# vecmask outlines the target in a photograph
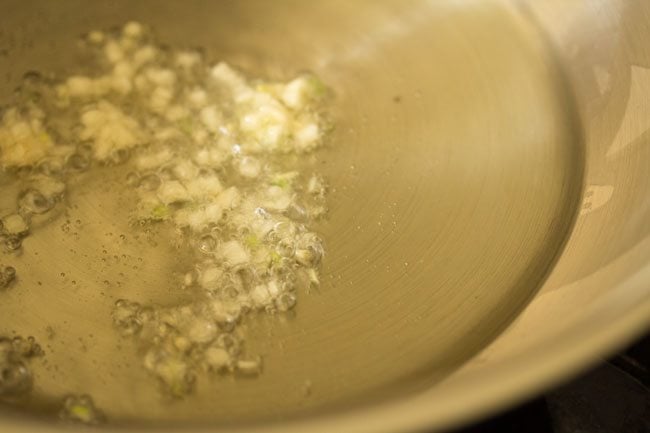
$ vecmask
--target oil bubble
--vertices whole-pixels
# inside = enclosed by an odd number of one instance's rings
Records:
[[[25,213],[42,214],[47,212],[53,208],[54,204],[53,200],[49,199],[36,189],[28,189],[19,196],[18,204],[21,211]]]
[[[128,186],[134,186],[138,185],[140,179],[138,174],[134,172],[129,172],[126,176],[125,180]]]
[[[109,159],[113,164],[118,165],[125,163],[129,158],[130,156],[130,151],[127,149],[119,149],[114,151],[110,153]]]
[[[26,393],[32,389],[32,377],[30,372],[26,365],[21,361],[6,361],[1,363],[0,364],[0,396],[8,396],[12,397],[19,396]]]
[[[213,236],[209,235],[203,235],[199,240],[197,245],[200,252],[204,254],[212,254],[216,251],[217,241]]]
[[[59,159],[45,159],[38,163],[37,168],[38,172],[42,173],[43,175],[50,176],[57,176],[61,174],[64,170],[64,166],[63,162]]]
[[[14,281],[16,276],[16,269],[10,266],[2,268],[0,266],[0,289],[8,287]]]
[[[72,153],[67,159],[66,164],[71,170],[76,171],[83,171],[89,168],[90,164],[88,157],[82,154],[78,153]]]
[[[141,178],[138,185],[140,188],[146,191],[153,191],[157,189],[161,184],[161,179],[155,174],[150,174]]]
[[[276,250],[279,255],[283,257],[292,257],[295,252],[295,245],[292,239],[285,238],[280,240],[276,246]]]
[[[296,296],[290,292],[286,292],[288,293],[283,293],[279,295],[275,302],[275,305],[279,311],[284,312],[290,310],[295,306],[296,302]]]
[[[5,249],[6,251],[11,252],[16,251],[20,249],[22,245],[22,239],[18,236],[10,236],[8,237],[7,237],[4,243]]]

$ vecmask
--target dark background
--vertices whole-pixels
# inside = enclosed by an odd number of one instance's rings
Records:
[[[470,427],[452,433],[650,433],[650,333],[625,350],[578,378],[512,410]]]

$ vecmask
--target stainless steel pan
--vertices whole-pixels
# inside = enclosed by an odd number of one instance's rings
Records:
[[[20,284],[27,288],[0,294],[0,328],[46,339],[48,325],[57,331],[45,347],[48,366],[35,372],[35,401],[19,412],[7,407],[0,418],[0,430],[22,432],[65,431],[72,426],[45,421],[66,392],[89,393],[110,418],[106,431],[133,431],[147,426],[175,431],[392,432],[456,426],[511,405],[571,376],[641,334],[650,323],[650,4],[643,0],[597,0],[491,1],[485,0],[329,1],[21,1],[0,1],[0,98],[5,101],[26,70],[69,71],[83,64],[73,48],[78,34],[135,19],[152,26],[165,43],[204,47],[211,58],[227,60],[254,74],[283,77],[309,68],[334,88],[336,129],[327,150],[317,154],[333,188],[330,220],[321,227],[328,251],[321,292],[301,297],[296,315],[285,322],[261,318],[250,323],[251,346],[265,355],[265,373],[255,380],[217,381],[199,389],[193,397],[172,403],[161,401],[128,344],[121,344],[110,324],[110,296],[103,295],[93,262],[76,261],[65,249],[51,251],[60,231],[46,229],[30,250],[41,252]],[[107,215],[80,203],[86,220],[108,225]],[[98,228],[95,238],[74,245],[92,256],[104,233]],[[74,293],[59,272],[74,273],[81,283]],[[162,257],[147,269],[153,277],[165,274]],[[140,295],[156,299],[155,290]]]

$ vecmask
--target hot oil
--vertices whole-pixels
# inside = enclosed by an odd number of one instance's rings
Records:
[[[113,423],[184,421],[237,422],[284,418],[375,401],[429,387],[450,374],[489,343],[514,319],[545,279],[571,228],[581,189],[583,163],[579,125],[560,69],[536,27],[514,11],[491,2],[443,2],[407,8],[359,4],[265,6],[263,2],[236,6],[229,16],[263,19],[265,34],[239,32],[232,20],[205,14],[205,32],[178,34],[164,17],[154,18],[170,41],[191,41],[209,47],[218,39],[228,46],[214,50],[258,65],[260,52],[248,48],[277,41],[265,54],[288,68],[313,70],[336,91],[333,113],[335,128],[327,146],[299,165],[301,170],[321,172],[330,183],[329,218],[313,225],[327,245],[319,288],[301,291],[295,309],[287,314],[251,314],[242,322],[246,350],[263,358],[263,371],[256,377],[210,374],[197,381],[192,394],[178,399],[164,393],[144,367],[136,340],[125,338],[112,326],[114,301],[127,297],[143,304],[185,302],[188,291],[176,290],[190,261],[164,224],[152,227],[151,238],[130,223],[128,187],[121,183],[130,170],[120,164],[85,173],[69,191],[61,215],[24,240],[23,256],[4,260],[16,268],[19,282],[4,293],[0,309],[8,333],[36,336],[46,355],[30,363],[35,375],[33,396],[22,404],[56,411],[62,395],[88,393]],[[318,24],[324,19],[338,24],[335,35]],[[295,49],[306,40],[300,35],[309,35],[309,50]],[[64,234],[60,226],[70,220],[71,234]],[[55,254],[52,245],[63,245]]]
[[[295,307],[298,292],[318,286],[323,244],[310,225],[326,215],[326,181],[313,170],[312,150],[322,144],[328,123],[321,107],[329,91],[316,77],[305,73],[285,83],[249,79],[224,62],[208,65],[196,50],[162,50],[140,23],[130,22],[114,32],[91,31],[81,42],[98,57],[90,74],[47,79],[37,72],[26,73],[15,103],[3,113],[0,143],[7,181],[18,193],[9,195],[0,234],[6,251],[21,268],[43,261],[47,268],[57,263],[56,276],[36,273],[17,280],[14,266],[2,266],[3,287],[47,284],[59,293],[72,294],[75,301],[56,310],[65,317],[104,318],[120,342],[133,342],[132,351],[150,377],[153,393],[162,399],[182,399],[192,394],[201,376],[259,376],[263,359],[245,348],[247,314],[256,312],[282,317]],[[12,400],[30,399],[33,383],[31,372],[13,352],[7,352],[0,364],[3,369],[2,398]],[[62,419],[95,424],[100,417],[86,391],[67,391],[61,415]],[[44,325],[51,340],[70,322]],[[77,337],[82,351],[88,352],[95,334]],[[50,379],[65,384],[68,379],[52,374]],[[68,338],[76,333],[64,329],[60,333]],[[53,260],[47,249],[59,252]],[[25,380],[13,380],[14,372]]]

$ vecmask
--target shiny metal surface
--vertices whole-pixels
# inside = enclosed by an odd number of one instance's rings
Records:
[[[142,271],[152,276],[147,287],[134,287],[127,281],[103,288],[103,280],[119,281],[99,264],[102,247],[118,248],[109,234],[121,231],[120,201],[106,188],[100,201],[87,192],[99,187],[90,178],[71,193],[80,206],[66,217],[94,223],[79,240],[61,237],[61,220],[42,228],[40,235],[26,240],[25,254],[14,267],[30,266],[19,288],[0,294],[0,333],[16,332],[46,340],[47,325],[57,332],[46,344],[47,364],[36,369],[35,399],[26,412],[7,411],[0,420],[0,431],[64,431],[71,426],[38,421],[39,414],[55,412],[61,395],[70,392],[89,393],[112,420],[106,430],[129,431],[144,425],[172,424],[179,430],[210,431],[243,427],[257,431],[396,431],[454,426],[496,410],[559,381],[642,332],[650,323],[650,12],[645,1],[449,1],[317,2],[103,1],[21,2],[5,0],[0,18],[0,97],[5,101],[26,69],[68,71],[82,64],[73,47],[80,33],[134,19],[152,25],[165,43],[204,47],[212,58],[224,58],[258,75],[285,76],[303,69],[313,70],[336,90],[336,129],[328,149],[316,155],[333,187],[330,219],[320,228],[328,247],[321,292],[301,296],[296,316],[284,321],[262,317],[249,320],[250,347],[265,357],[265,373],[256,380],[215,380],[200,387],[192,398],[171,403],[161,400],[127,341],[121,341],[111,326],[110,306],[126,293],[162,303],[169,295],[160,290],[173,267],[170,253],[135,243],[120,245],[120,253],[147,252]],[[0,206],[12,196],[3,190]],[[305,382],[311,382],[312,392],[305,396]],[[52,252],[55,241],[64,245]]]

